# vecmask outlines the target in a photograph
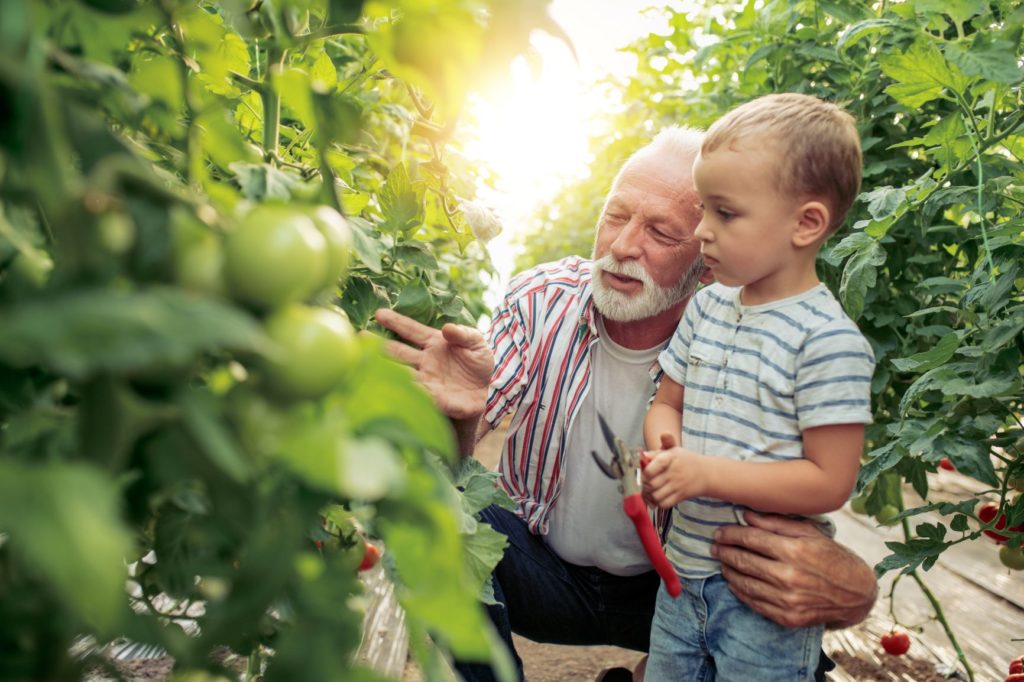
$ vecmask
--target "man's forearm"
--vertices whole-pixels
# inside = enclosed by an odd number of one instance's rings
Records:
[[[473,456],[475,448],[480,439],[490,430],[488,423],[479,414],[477,416],[468,418],[451,420],[455,432],[457,451],[460,458]]]

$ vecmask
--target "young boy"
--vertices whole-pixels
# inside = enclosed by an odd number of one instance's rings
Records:
[[[649,680],[813,680],[822,634],[822,627],[790,629],[775,624],[738,601],[728,588],[709,549],[715,528],[739,521],[744,509],[813,516],[838,509],[849,496],[857,476],[865,425],[871,422],[869,395],[874,362],[872,349],[816,274],[815,259],[820,246],[842,222],[860,187],[861,151],[853,119],[836,106],[803,94],[768,95],[736,108],[710,127],[692,171],[705,214],[695,233],[716,283],[694,295],[668,347],[658,357],[665,374],[645,420],[645,441],[654,456],[644,470],[645,496],[657,506],[675,508],[665,551],[684,580],[684,595],[673,601],[662,588],[658,598],[646,675]]]

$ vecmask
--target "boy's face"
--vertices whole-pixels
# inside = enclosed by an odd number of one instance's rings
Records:
[[[753,304],[775,300],[800,292],[792,290],[796,254],[792,237],[799,221],[801,202],[777,189],[775,178],[779,166],[776,151],[770,143],[760,146],[754,140],[746,140],[734,149],[724,145],[706,155],[698,156],[693,169],[694,182],[704,210],[703,217],[695,232],[706,264],[719,282],[727,286],[744,286],[743,303]]]

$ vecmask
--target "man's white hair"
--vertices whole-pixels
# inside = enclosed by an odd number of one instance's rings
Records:
[[[675,158],[689,170],[699,154],[704,137],[704,132],[697,128],[682,126],[670,126],[663,129],[646,145],[635,151],[622,166],[617,174],[613,183],[613,187],[617,184],[624,170],[638,157],[649,155],[663,155]]]

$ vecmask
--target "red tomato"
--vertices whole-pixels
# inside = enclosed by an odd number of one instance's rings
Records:
[[[909,636],[906,632],[898,632],[894,630],[886,634],[881,637],[881,643],[883,648],[889,655],[900,656],[904,654],[909,650],[911,642]]]
[[[948,471],[955,471],[955,467],[952,463],[950,459],[944,456],[940,461],[939,466],[941,468]]]
[[[980,507],[978,511],[978,518],[987,525],[995,519],[999,509],[998,505],[993,502],[987,502]],[[1003,544],[1008,540],[1007,536],[992,530],[984,530],[983,533],[994,540],[998,544]],[[994,527],[997,531],[1006,528],[1007,521],[1005,514],[1001,514]],[[1014,532],[1024,532],[1024,525],[1020,525],[1009,528]]]
[[[1024,673],[1024,656],[1021,656],[1012,660],[1009,665],[1009,674],[1020,674]]]
[[[381,550],[375,545],[367,541],[365,543],[364,555],[358,567],[359,571],[367,570],[375,566],[379,561],[381,554]]]

